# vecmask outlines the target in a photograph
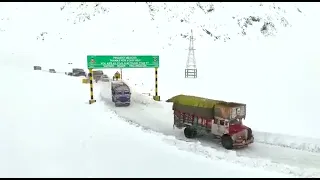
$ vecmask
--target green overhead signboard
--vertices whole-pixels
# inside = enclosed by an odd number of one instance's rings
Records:
[[[125,56],[100,56],[88,55],[87,58],[87,65],[89,69],[93,69],[114,68],[158,68],[159,66],[159,56],[145,56],[147,55],[135,56],[131,55]]]

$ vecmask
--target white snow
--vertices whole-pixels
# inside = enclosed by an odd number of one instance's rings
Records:
[[[300,144],[296,147],[288,145],[287,148],[278,147],[277,141],[271,141],[275,146],[271,146],[266,143],[266,141],[261,141],[260,133],[258,133],[257,142],[246,149],[237,151],[225,151],[218,142],[209,137],[201,138],[195,140],[187,140],[184,136],[182,130],[174,130],[173,127],[171,104],[160,102],[162,103],[157,103],[151,100],[150,97],[142,95],[135,91],[134,85],[131,87],[132,91],[132,102],[131,106],[124,108],[119,108],[115,107],[111,100],[110,83],[101,82],[96,88],[101,88],[100,97],[106,106],[106,109],[111,110],[123,118],[126,122],[140,126],[149,131],[154,131],[171,137],[165,140],[169,143],[173,144],[182,150],[191,151],[195,153],[214,160],[219,159],[223,159],[229,162],[236,163],[251,167],[259,167],[273,171],[289,173],[301,177],[319,177],[319,171],[315,167],[320,166],[320,154],[292,149],[294,148],[318,152],[316,148],[312,149],[304,147]],[[276,136],[274,134],[273,138],[285,138],[288,136]],[[284,153],[272,153],[280,151]],[[188,143],[183,142],[188,141]]]
[[[292,27],[280,29],[276,37],[265,38],[256,32],[258,26],[253,26],[248,32],[248,38],[240,38],[231,31],[231,21],[213,20],[197,11],[193,17],[191,24],[178,24],[159,11],[156,20],[151,22],[147,6],[140,3],[105,3],[108,7],[107,15],[96,15],[89,21],[73,25],[71,11],[78,12],[77,8],[60,11],[61,4],[57,3],[1,3],[0,16],[8,19],[1,21],[0,36],[1,57],[0,64],[4,87],[0,92],[2,106],[0,132],[1,150],[0,177],[232,177],[320,177],[320,137],[317,120],[318,110],[317,103],[320,99],[318,81],[318,54],[319,28],[316,24],[318,4],[281,4],[287,13],[275,12],[267,6],[262,10],[258,8],[258,4],[244,5],[235,12],[231,11],[237,5],[220,4],[216,6],[217,13],[226,18],[235,14],[239,17],[252,13],[277,17],[284,16],[291,22]],[[171,104],[153,101],[154,85],[154,69],[123,69],[123,77],[133,90],[132,105],[126,108],[115,108],[110,99],[110,87],[108,83],[99,83],[94,86],[97,103],[89,105],[89,86],[81,83],[81,78],[74,78],[62,74],[72,68],[86,68],[86,54],[134,55],[149,54],[160,55],[159,82],[159,94],[162,100],[181,93],[246,103],[248,107],[248,115],[245,123],[253,129],[256,142],[243,150],[227,151],[211,139],[206,137],[193,140],[185,139],[181,130],[173,129]],[[174,35],[189,32],[193,27],[196,38],[195,45],[199,79],[184,79],[184,70],[187,57],[188,40]],[[231,41],[225,42],[214,41],[201,32],[201,23],[208,21],[206,28],[215,28],[217,24],[222,24],[216,33],[227,31],[233,35]],[[186,3],[181,7],[171,4],[177,15],[192,6]],[[46,32],[45,41],[35,40],[42,32]],[[44,71],[33,71],[33,65],[41,65]],[[61,73],[51,74],[45,71],[52,68]],[[110,77],[117,69],[104,70]],[[295,11],[297,6],[302,11],[301,15]],[[230,10],[224,15],[223,7]]]
[[[110,177],[215,177],[273,177],[290,177],[292,176],[273,172],[267,172],[263,169],[243,167],[237,164],[233,164],[217,159],[213,161],[193,153],[180,150],[175,146],[165,141],[170,138],[163,135],[144,131],[123,121],[110,110],[105,110],[103,104],[99,103],[92,105],[86,104],[88,87],[82,84],[78,79],[59,74],[50,74],[46,72],[28,70],[27,68],[15,72],[20,75],[14,75],[2,81],[11,89],[3,89],[0,96],[2,105],[1,114],[1,127],[0,134],[1,154],[0,171],[1,177]],[[1,73],[12,73],[11,68],[16,67],[1,64]],[[177,142],[188,145],[189,143],[182,141]]]

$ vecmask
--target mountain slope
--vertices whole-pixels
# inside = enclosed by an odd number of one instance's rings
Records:
[[[99,103],[88,105],[87,100],[88,87],[81,84],[80,79],[67,76],[63,74],[53,74],[42,71],[33,71],[32,66],[16,67],[15,62],[21,60],[10,55],[6,56],[7,62],[1,61],[1,72],[12,75],[8,78],[4,78],[3,83],[8,85],[11,89],[2,89],[0,95],[2,105],[0,119],[0,159],[0,177],[41,177],[46,178],[59,177],[82,178],[91,177],[95,178],[108,177],[207,177],[292,177],[294,176],[282,173],[271,172],[258,168],[241,167],[240,165],[219,160],[212,161],[193,153],[179,150],[176,146],[169,144],[164,140],[172,138],[152,132],[146,132],[125,122],[118,116],[111,111],[105,109],[103,104]],[[196,164],[192,171],[186,171],[191,164]],[[14,68],[16,74],[11,73]],[[212,174],[212,169],[217,170]],[[180,143],[185,144],[182,140]]]
[[[159,82],[159,95],[164,99],[182,93],[232,101],[245,102],[248,106],[248,117],[246,122],[257,134],[257,143],[247,150],[226,153],[211,142],[187,142],[178,140],[174,137],[161,135],[166,143],[208,158],[212,161],[224,159],[231,163],[240,163],[254,167],[264,167],[269,170],[276,171],[301,177],[318,177],[319,170],[313,168],[318,166],[317,155],[289,148],[318,151],[320,134],[317,129],[317,103],[320,99],[318,81],[318,54],[319,28],[314,20],[317,18],[316,5],[312,9],[304,4],[298,4],[300,12],[293,7],[287,9],[287,4],[282,4],[279,14],[267,5],[262,6],[246,4],[239,8],[235,5],[226,7],[220,4],[214,6],[215,10],[205,14],[204,5],[188,4],[181,5],[182,10],[176,9],[176,5],[170,3],[170,9],[179,13],[163,13],[163,4],[152,4],[160,9],[151,20],[149,4],[143,3],[108,3],[84,5],[87,3],[70,4],[62,9],[62,3],[4,3],[1,7],[0,14],[6,19],[0,22],[3,30],[0,34],[1,62],[8,72],[1,72],[12,75],[14,71],[31,70],[33,65],[41,65],[45,69],[54,68],[60,71],[69,70],[73,67],[86,67],[86,54],[117,54],[121,55],[148,54],[160,55]],[[50,91],[56,87],[51,84],[43,88],[36,86],[49,80],[56,81],[48,76],[41,79],[42,74],[31,75],[20,73],[16,78],[6,79],[11,89],[23,89],[23,93],[6,95],[0,98],[5,102],[15,101],[14,105],[8,105],[4,124],[3,141],[9,142],[4,154],[8,153],[24,139],[28,145],[22,144],[21,148],[27,148],[26,154],[16,150],[11,157],[17,154],[22,158],[21,169],[26,165],[33,150],[38,148],[32,140],[37,138],[38,132],[43,133],[50,139],[56,140],[54,136],[60,127],[52,119],[47,125],[42,119],[36,119],[37,115],[26,99],[21,104],[18,98],[28,96],[35,105],[47,106],[41,101],[34,101],[34,98],[49,99],[46,103],[61,104],[56,98],[51,100],[46,96],[39,96],[43,91]],[[160,107],[148,107],[141,105],[139,110],[130,108],[123,112],[116,108],[117,115],[134,115],[133,119],[162,132],[172,132],[172,113],[169,107],[151,113]],[[71,81],[62,86],[66,77],[62,75],[57,84],[59,89],[54,92],[66,98],[79,103],[88,101],[88,87],[80,85],[80,79]],[[154,69],[123,69],[123,77],[131,83],[141,87],[145,91],[154,92]],[[189,32],[194,29],[197,62],[199,75],[197,79],[184,79],[184,71],[187,54],[188,41],[185,32]],[[86,108],[78,106],[76,111],[71,103],[68,108],[60,107],[47,108],[39,113],[45,116],[51,115],[65,122],[63,115],[50,110],[55,109],[68,114],[68,120],[78,116],[79,111],[88,112]],[[247,27],[246,36],[237,35],[242,32],[243,18],[249,18],[259,7],[267,8],[258,15],[262,20]],[[268,15],[272,17],[277,29],[276,36],[264,36],[260,30]],[[27,117],[27,111],[33,111],[31,124],[24,120],[22,124],[16,113],[7,113],[16,108],[24,108],[22,112]],[[100,147],[104,136],[83,153],[89,155],[93,162],[101,161],[90,153],[100,148],[106,152],[107,148]],[[201,26],[209,26],[222,35],[227,34],[230,39],[217,41],[211,29],[212,37],[205,32]],[[195,7],[194,14],[189,15],[189,23],[179,21],[180,16],[170,17],[177,14],[188,16],[186,9]],[[109,112],[112,108],[103,104],[92,105],[92,111],[100,110]],[[80,121],[88,126],[93,120],[101,117],[84,114],[79,116],[88,117],[89,121]],[[70,131],[66,128],[54,143],[59,143]],[[48,157],[51,148],[44,150],[44,155],[37,156],[39,164],[43,163],[40,157]],[[3,164],[5,172],[16,172],[14,163],[7,167]],[[83,174],[78,176],[103,175],[102,171],[92,170],[90,174]],[[285,17],[291,26],[282,27],[281,17]],[[33,124],[42,124],[45,130],[34,130]],[[34,133],[16,134],[26,127]],[[30,80],[37,80],[37,85],[27,88]],[[103,121],[112,117],[99,111]],[[4,134],[15,133],[16,142]],[[67,127],[73,127],[79,120],[68,122]],[[295,136],[309,136],[317,138],[312,140]],[[60,147],[70,147],[63,139]],[[287,143],[288,137],[275,133],[292,134]],[[268,152],[282,152],[268,157]],[[52,164],[55,169],[63,160]],[[101,166],[89,164],[95,170]],[[112,74],[116,69],[104,70]],[[274,144],[291,148],[273,147]],[[147,134],[137,136],[137,141]],[[66,173],[71,176],[74,171],[70,170]],[[71,141],[76,141],[77,137],[70,137]],[[46,139],[37,139],[44,144]],[[65,170],[58,169],[60,175]],[[286,152],[295,152],[296,158],[292,154]],[[70,160],[67,164],[74,167]],[[66,90],[68,86],[76,88]],[[123,127],[119,123],[113,126]],[[111,135],[118,134],[110,130]],[[94,98],[99,98],[97,91]],[[49,147],[56,145],[49,142]],[[82,146],[75,143],[76,148]],[[83,94],[78,96],[75,91]],[[140,93],[136,100],[142,97]],[[122,119],[114,118],[116,122]],[[88,168],[81,166],[80,170]],[[212,18],[217,14],[219,18]],[[287,11],[284,15],[281,10]],[[93,127],[91,133],[97,128]],[[240,20],[240,26],[236,23]],[[18,122],[17,126],[12,122]],[[106,127],[100,124],[96,126]],[[100,129],[102,133],[106,129]],[[68,65],[71,61],[73,66]]]
[[[274,36],[281,32],[287,32],[292,27],[298,26],[297,20],[305,17],[307,12],[305,6],[295,3],[232,3],[212,2],[206,3],[202,2],[186,3],[153,3],[149,2],[143,3],[87,3],[83,2],[79,3],[72,3],[50,3],[51,12],[55,12],[54,18],[56,18],[55,23],[61,24],[64,21],[73,24],[85,23],[91,20],[104,16],[108,16],[111,11],[125,11],[127,15],[136,16],[136,20],[140,19],[139,14],[147,15],[148,19],[151,20],[152,24],[159,35],[169,38],[168,41],[178,38],[185,38],[189,35],[190,29],[194,29],[200,38],[209,38],[213,41],[227,41],[233,39],[237,39],[238,36],[246,36],[246,38],[254,39],[265,36]],[[24,6],[12,6],[7,4],[6,8],[18,10],[32,9],[34,14],[41,11],[47,14],[49,13],[42,10],[50,8],[43,8],[35,10],[37,6],[47,6],[43,4],[29,3]],[[36,37],[40,40],[44,40],[43,33],[55,33],[47,28],[42,32],[38,32],[40,37]],[[163,29],[170,25],[174,25],[173,31],[168,34],[164,34]],[[65,33],[61,28],[60,36]],[[4,10],[3,14],[8,15]],[[31,14],[27,12],[22,14]],[[135,29],[130,28],[133,32]]]
[[[207,14],[196,4],[181,4],[181,10],[176,8],[177,3],[168,3],[169,9],[179,12],[188,7],[197,7],[196,14],[201,13],[202,16],[193,15],[191,19],[200,25],[204,23],[211,23],[206,17],[217,13],[223,17],[231,17],[225,25],[237,25],[232,17],[238,14],[237,18],[250,16],[254,12],[260,16],[266,12],[266,16],[285,17],[292,27],[283,28],[283,33],[279,33],[276,37],[253,40],[256,36],[250,33],[251,40],[238,39],[225,42],[212,41],[211,37],[207,38],[200,38],[201,31],[195,30],[196,42],[196,57],[200,81],[192,81],[184,86],[179,85],[179,78],[183,77],[183,73],[187,56],[188,41],[184,38],[171,38],[182,30],[189,32],[192,26],[196,28],[197,24],[177,23],[175,17],[169,22],[166,14],[156,14],[154,20],[150,20],[149,5],[145,3],[102,3],[97,7],[89,3],[88,8],[81,6],[80,10],[77,9],[82,3],[70,3],[61,10],[62,3],[24,3],[16,5],[5,3],[5,11],[0,11],[9,18],[9,26],[4,26],[7,30],[1,33],[2,42],[1,47],[3,51],[15,53],[19,52],[27,52],[32,55],[32,63],[55,68],[63,66],[70,61],[76,66],[86,68],[85,58],[87,54],[153,54],[160,55],[159,83],[159,93],[164,98],[169,97],[181,92],[221,99],[247,102],[249,110],[248,122],[259,130],[266,131],[273,131],[276,124],[278,133],[287,133],[299,135],[319,137],[317,130],[313,129],[313,120],[316,116],[319,86],[317,86],[318,66],[317,60],[319,56],[317,52],[318,31],[319,27],[309,23],[314,20],[315,12],[310,6],[316,9],[316,5],[297,4],[301,13],[291,4],[282,3],[273,8],[273,4],[244,4],[237,8],[238,4],[222,3],[214,4],[215,10]],[[124,77],[128,77],[135,82],[142,81],[148,90],[153,90],[154,84],[153,69],[145,69],[136,74],[137,70],[127,69],[123,71]],[[91,16],[91,20],[76,24],[67,21],[67,16],[77,18],[74,14],[87,11]],[[304,122],[302,126],[303,131],[293,128],[286,128],[289,121],[298,125],[302,118]],[[234,34],[238,33],[239,28],[226,28]],[[37,38],[41,32],[46,32],[44,40]],[[203,87],[203,83],[214,81],[211,86]],[[160,8],[165,4],[150,4]],[[266,113],[269,107],[274,107],[271,113]],[[39,16],[40,12],[49,16]],[[270,126],[266,127],[264,122],[268,122]],[[253,11],[259,8],[265,11]],[[108,9],[104,15],[102,9]],[[96,7],[101,13],[96,14]],[[241,87],[235,91],[233,87]],[[228,71],[228,76],[222,75]],[[225,7],[229,11],[222,11]],[[165,74],[170,71],[169,77]],[[301,104],[310,104],[302,107]],[[253,34],[261,34],[259,31]],[[220,23],[224,22],[221,17]],[[161,28],[156,26],[162,24]],[[169,87],[170,91],[166,91]]]

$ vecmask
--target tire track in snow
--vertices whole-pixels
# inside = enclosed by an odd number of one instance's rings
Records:
[[[320,153],[320,139],[310,138],[308,138],[293,136],[282,134],[277,134],[273,133],[256,131],[253,128],[253,132],[255,137],[255,143],[260,143],[268,145],[279,146],[279,147],[288,148],[305,151],[317,153]],[[135,92],[136,95],[137,93],[139,98],[143,99],[144,103],[145,104],[152,103],[149,101],[151,100],[147,101],[148,97],[138,92]],[[126,83],[130,85],[129,79],[127,79]],[[139,86],[136,84],[132,85],[131,84],[131,88],[136,85]],[[142,87],[143,83],[141,83]]]
[[[215,147],[209,147],[203,146],[203,143],[195,140],[191,140],[190,142],[186,142],[181,132],[177,131],[162,131],[158,129],[153,127],[139,123],[136,119],[132,119],[128,116],[123,116],[124,114],[119,113],[119,109],[123,109],[121,108],[114,108],[110,97],[104,97],[101,94],[100,101],[104,102],[106,108],[116,114],[122,119],[130,124],[143,129],[145,131],[150,133],[154,133],[164,136],[163,140],[168,143],[177,147],[178,149],[186,151],[190,151],[203,156],[210,159],[215,160],[223,160],[234,163],[240,164],[245,166],[254,167],[264,168],[269,170],[288,174],[292,175],[296,177],[320,177],[320,173],[318,169],[296,167],[275,162],[261,158],[252,158],[244,156],[238,156],[236,151],[230,151]],[[126,111],[131,111],[127,108],[123,108]],[[151,117],[149,121],[154,121]],[[129,112],[130,115],[135,112]],[[138,105],[133,103],[132,106]]]
[[[256,133],[254,130],[255,140],[256,142],[283,147],[312,152],[316,153],[320,153],[320,139],[310,138],[300,137],[287,135],[271,133],[267,132],[261,132],[257,131]]]

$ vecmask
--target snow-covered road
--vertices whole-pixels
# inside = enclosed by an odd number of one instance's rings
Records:
[[[89,86],[81,84],[81,78],[72,77],[61,74],[53,74],[42,71],[34,71],[17,68],[18,75],[2,81],[11,88],[1,90],[0,97],[2,105],[0,127],[0,177],[43,178],[55,178],[59,177],[76,178],[84,178],[91,177],[95,178],[126,177],[136,178],[141,177],[189,177],[239,177],[297,177],[293,174],[272,172],[261,168],[244,167],[238,163],[231,163],[215,155],[215,161],[210,161],[206,157],[182,149],[198,145],[192,142],[190,143],[177,139],[173,136],[168,136],[139,128],[131,125],[123,120],[114,112],[106,107],[104,103],[98,102],[88,106],[88,100]],[[9,73],[13,67],[7,66],[2,66],[1,72]],[[190,164],[197,164],[189,172]],[[96,88],[97,94],[100,90]],[[215,172],[211,173],[213,168]]]
[[[294,149],[297,147],[283,147],[275,142],[272,146],[269,142],[258,141],[247,148],[232,151],[228,151],[222,148],[217,142],[213,142],[209,137],[206,137],[195,140],[187,140],[184,136],[182,131],[177,129],[173,129],[171,104],[162,102],[155,102],[149,97],[141,94],[133,89],[131,106],[123,108],[115,107],[111,100],[110,83],[101,83],[96,86],[101,89],[100,95],[101,101],[103,101],[107,109],[110,109],[128,121],[138,124],[143,127],[172,137],[175,137],[167,141],[176,145],[180,148],[189,151],[194,151],[208,157],[219,157],[248,166],[261,167],[280,172],[284,172],[302,177],[320,177],[320,170],[316,167],[320,167],[320,154],[315,152],[309,152],[308,149]],[[182,142],[182,146],[179,145],[179,140],[189,141],[190,146],[186,146]],[[278,136],[278,138],[286,138]],[[260,132],[257,132],[258,136]]]
[[[317,21],[319,5],[310,3],[304,4],[250,3],[243,5],[228,3],[209,4],[189,3],[180,4],[156,3],[69,3],[29,3],[1,3],[0,20],[0,71],[3,76],[0,96],[0,177],[46,177],[95,178],[126,177],[136,178],[141,177],[219,178],[224,177],[238,178],[275,177],[320,177],[320,138],[317,121],[320,97],[319,74],[319,51],[317,46],[319,39]],[[153,101],[150,97],[141,94],[154,92],[154,68],[124,68],[121,75],[126,79],[133,90],[132,104],[128,107],[115,107],[110,98],[110,85],[106,83],[98,83],[94,85],[96,103],[89,105],[89,85],[81,83],[81,78],[63,75],[73,68],[88,68],[86,58],[87,54],[106,55],[139,55],[152,54],[160,56],[160,66],[158,70],[159,94],[163,100],[178,94],[187,94],[247,103],[249,113],[244,123],[253,128],[255,143],[246,148],[234,150],[226,150],[209,136],[191,140],[185,138],[182,130],[174,129],[171,104]],[[191,29],[196,40],[194,46],[198,78],[193,79],[184,78]],[[62,73],[51,74],[46,71],[52,68]],[[32,70],[35,65],[43,67],[41,72]],[[115,73],[116,69],[104,69],[104,73]],[[210,6],[210,13],[202,8]],[[218,15],[219,19],[211,20]]]

